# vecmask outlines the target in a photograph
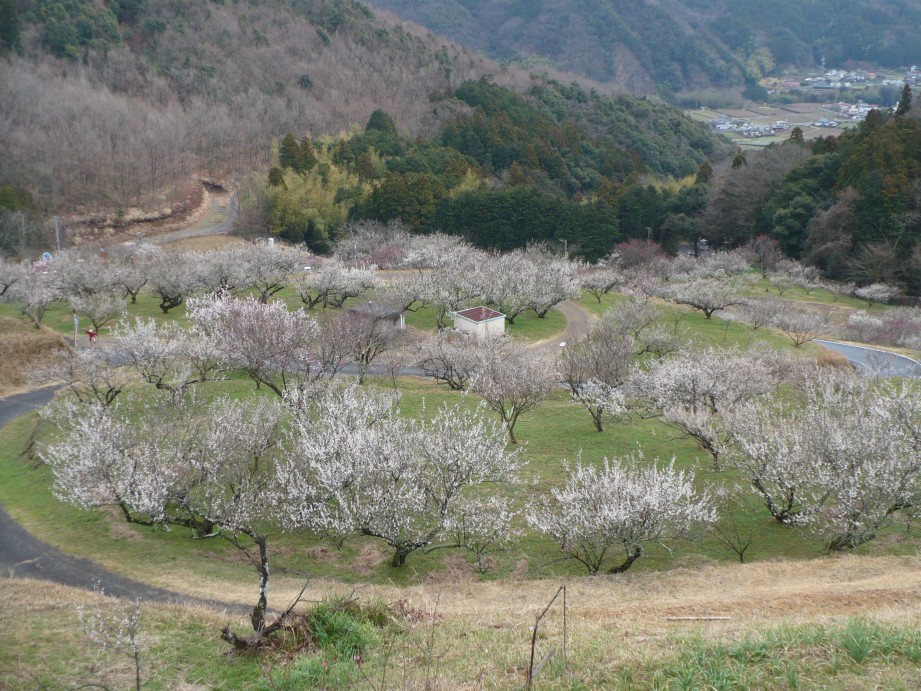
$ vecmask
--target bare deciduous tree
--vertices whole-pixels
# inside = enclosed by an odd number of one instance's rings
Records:
[[[603,418],[605,413],[617,412],[621,405],[611,411],[611,395],[627,383],[631,369],[631,361],[637,345],[630,335],[624,334],[616,320],[606,318],[592,326],[585,338],[577,343],[567,345],[563,352],[560,363],[560,372],[574,399],[588,411],[598,432],[603,432]]]
[[[500,343],[496,340],[479,341],[446,331],[440,331],[430,338],[416,344],[416,363],[426,376],[432,377],[435,381],[447,384],[450,389],[460,391],[465,390],[471,377],[474,373],[480,358],[479,349],[500,347]]]

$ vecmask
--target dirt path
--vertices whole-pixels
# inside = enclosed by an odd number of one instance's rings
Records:
[[[566,329],[546,339],[534,343],[531,347],[545,350],[551,352],[559,353],[562,344],[571,344],[580,340],[588,333],[591,323],[598,318],[578,303],[568,300],[560,303],[553,308],[564,315],[566,322]]]
[[[231,228],[236,217],[236,208],[232,201],[232,196],[230,192],[213,190],[209,193],[210,203],[210,210],[204,217],[185,228],[156,235],[148,238],[149,242],[155,244],[163,244],[186,239],[218,234],[226,234]]]

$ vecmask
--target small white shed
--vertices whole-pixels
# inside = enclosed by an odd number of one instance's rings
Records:
[[[506,314],[481,306],[468,309],[454,313],[454,326],[459,332],[467,333],[482,339],[492,337],[503,336],[505,332],[505,324]]]

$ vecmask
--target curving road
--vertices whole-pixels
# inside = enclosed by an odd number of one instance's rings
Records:
[[[815,342],[846,357],[850,363],[862,371],[866,371],[883,376],[921,377],[921,363],[902,355],[869,347],[824,340],[816,340]]]
[[[186,596],[145,584],[111,572],[90,560],[69,555],[35,537],[20,525],[0,505],[0,578],[33,578],[90,590],[102,588],[106,595],[161,603],[180,604],[194,604],[236,613],[250,612],[250,607],[217,602],[213,600]],[[16,418],[49,403],[60,386],[53,386],[0,399],[0,429]]]
[[[52,400],[54,395],[61,386],[51,386],[0,399],[0,430],[14,419],[31,411],[42,407]]]

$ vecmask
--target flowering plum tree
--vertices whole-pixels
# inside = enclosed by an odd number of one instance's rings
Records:
[[[158,400],[145,406],[136,418],[117,403],[109,406],[65,400],[48,409],[45,415],[62,429],[60,438],[40,449],[40,455],[54,473],[54,493],[60,500],[85,508],[116,506],[128,522],[151,526],[186,526],[201,535],[214,534],[226,539],[252,559],[259,575],[259,595],[250,620],[257,635],[266,634],[265,618],[269,577],[268,532],[280,494],[273,470],[282,437],[280,424],[284,407],[274,399],[235,401],[220,399],[203,409],[192,399],[185,398],[179,405],[163,405]],[[224,638],[236,644],[237,637],[225,629]]]
[[[803,520],[825,539],[830,550],[853,548],[875,538],[898,512],[916,505],[921,497],[921,405],[909,385],[883,386],[849,373],[816,371],[803,387],[801,397],[792,413],[785,411],[780,404],[766,402],[733,418],[732,428],[738,445],[731,462],[745,471],[775,517],[789,522],[793,517]]]
[[[278,476],[290,500],[285,502],[287,526],[316,525],[341,541],[354,532],[383,539],[394,551],[393,566],[402,566],[411,552],[428,546],[441,537],[450,525],[455,528],[463,490],[489,483],[513,481],[518,467],[518,453],[506,450],[505,435],[501,427],[488,421],[482,407],[467,411],[458,406],[443,406],[428,419],[409,420],[399,415],[394,395],[366,392],[355,386],[343,388],[321,386],[306,393],[291,391],[288,401],[295,413],[290,454],[279,464]],[[325,497],[322,507],[297,502],[300,495]],[[499,539],[495,522],[491,542]],[[480,541],[487,530],[477,530]]]
[[[642,557],[645,543],[683,537],[696,525],[712,523],[716,518],[710,495],[695,489],[693,474],[675,470],[674,461],[666,467],[643,467],[644,460],[641,452],[621,459],[607,460],[599,467],[578,464],[570,474],[564,487],[552,489],[549,497],[542,498],[527,516],[530,525],[557,542],[567,558],[581,562],[591,575],[599,572],[611,548],[622,547],[625,553],[625,560],[609,568],[606,573],[623,573]]]
[[[820,315],[806,312],[793,311],[789,310],[781,311],[770,321],[771,325],[783,332],[792,342],[795,347],[799,347],[818,338],[828,330],[828,325]]]
[[[20,308],[21,313],[29,319],[35,328],[39,329],[46,311],[54,302],[63,296],[61,288],[53,269],[49,264],[41,262],[25,268],[21,276],[7,293],[7,297],[12,301],[21,303]]]
[[[559,377],[555,362],[546,355],[532,350],[514,341],[509,341],[498,348],[480,349],[480,356],[475,373],[470,380],[468,390],[480,396],[492,410],[498,413],[507,430],[511,443],[517,443],[514,428],[520,416],[544,401],[556,385]]]
[[[854,289],[854,295],[858,298],[865,301],[870,308],[875,303],[886,304],[900,292],[897,287],[883,283],[876,283]]]
[[[153,293],[160,298],[160,308],[164,314],[183,303],[187,297],[204,287],[203,273],[205,266],[200,253],[180,252],[170,252],[157,257],[149,266],[148,283]]]
[[[281,397],[288,380],[308,377],[311,369],[311,354],[318,330],[317,323],[302,310],[290,312],[283,302],[265,303],[256,298],[194,299],[188,300],[187,313],[193,324],[193,335],[213,349],[216,357],[228,367],[243,369],[258,387],[264,385]]]
[[[74,312],[83,314],[90,320],[95,332],[99,333],[102,328],[119,317],[124,316],[126,309],[125,299],[121,292],[111,291],[97,292],[86,295],[71,295],[69,302],[71,308]]]
[[[669,284],[660,290],[661,295],[677,304],[686,305],[704,313],[706,319],[710,319],[715,312],[724,310],[728,307],[745,303],[741,281],[734,278],[725,276],[709,276],[700,278],[694,278]]]
[[[622,274],[617,268],[602,264],[593,266],[583,267],[579,272],[579,277],[580,287],[594,297],[600,305],[603,296],[624,280]]]
[[[686,436],[694,438],[712,457],[715,468],[719,469],[720,455],[732,438],[721,416],[742,402],[766,394],[776,382],[775,373],[769,364],[749,354],[710,348],[700,351],[686,351],[662,360],[647,371],[636,372],[631,385],[647,408],[660,414],[663,422]]]
[[[21,263],[12,261],[0,256],[0,298],[6,295],[13,285],[22,278],[24,271],[24,267]]]
[[[145,319],[138,317],[133,324],[123,321],[113,330],[112,349],[119,360],[134,367],[144,382],[152,384],[158,389],[171,392],[178,401],[192,384],[214,380],[220,377],[224,367],[211,343],[193,336],[185,329],[174,322],[166,322],[159,324],[153,319]]]
[[[347,267],[335,258],[324,262],[317,268],[303,274],[294,280],[294,287],[306,307],[311,310],[318,305],[325,307],[341,307],[347,299],[358,296],[376,285],[375,271],[368,269]]]

